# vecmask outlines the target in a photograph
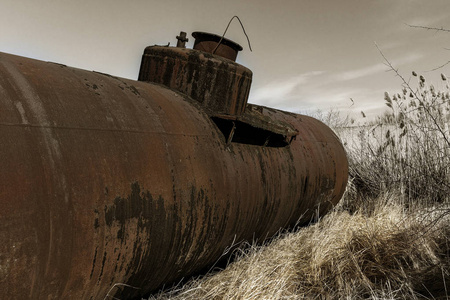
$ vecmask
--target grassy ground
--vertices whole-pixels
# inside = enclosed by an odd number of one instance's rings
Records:
[[[324,217],[319,223],[301,229],[296,232],[281,234],[266,246],[253,246],[238,253],[239,259],[220,272],[210,274],[202,278],[196,279],[183,286],[154,296],[155,299],[366,299],[433,299],[447,295],[447,285],[450,290],[449,263],[449,247],[450,219],[446,211],[436,208],[432,211],[417,208],[414,213],[406,211],[396,195],[383,195],[369,211],[360,210],[352,214],[340,207]]]
[[[385,102],[391,111],[372,123],[358,135],[349,135],[337,130],[346,145],[350,164],[350,177],[347,191],[339,205],[316,224],[288,233],[281,233],[269,243],[262,246],[248,245],[236,251],[237,260],[227,266],[224,270],[194,279],[182,286],[161,292],[149,299],[419,299],[450,299],[450,136],[449,132],[450,100],[448,84],[441,92],[436,92],[434,87],[426,85],[424,77],[412,74],[418,78],[418,87],[414,89],[407,85],[401,92],[392,96],[386,93]],[[447,81],[446,75],[442,75],[444,86]]]

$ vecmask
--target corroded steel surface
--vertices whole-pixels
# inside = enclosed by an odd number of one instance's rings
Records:
[[[301,218],[301,222],[308,222],[314,213],[325,213],[343,194],[347,179],[347,160],[343,148],[335,134],[323,124],[313,118],[255,106],[259,114],[292,126],[299,132],[287,147],[264,147],[232,142],[227,144],[223,133],[194,100],[157,84],[138,82],[6,54],[0,54],[0,299],[103,299],[114,283],[124,283],[141,289],[124,288],[123,294],[115,293],[116,297],[127,299],[155,289],[210,265],[235,241],[269,237],[282,228],[293,225]]]
[[[197,50],[181,48],[154,46],[150,46],[145,49],[142,60],[139,76],[139,81],[143,81],[159,83],[185,94],[198,101],[205,108],[218,113],[237,115],[241,115],[244,111],[246,106],[251,84],[252,76],[252,72],[243,66],[222,57]]]

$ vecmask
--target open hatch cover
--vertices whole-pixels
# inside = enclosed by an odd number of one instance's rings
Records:
[[[248,104],[244,114],[239,116],[234,115],[216,114],[212,114],[211,118],[215,123],[224,135],[228,145],[231,142],[236,143],[256,145],[268,147],[284,147],[289,145],[290,143],[299,132],[291,125],[285,122],[271,118],[263,114],[263,110],[268,110],[270,114],[270,109],[260,106]]]

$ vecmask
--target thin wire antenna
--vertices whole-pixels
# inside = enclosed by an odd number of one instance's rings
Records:
[[[240,24],[247,39],[250,51],[252,52],[252,48],[251,47],[249,38],[239,17],[237,16],[233,16],[230,20],[222,36],[217,45],[212,52],[212,54],[214,54],[221,43],[230,25],[234,18],[237,18]]]

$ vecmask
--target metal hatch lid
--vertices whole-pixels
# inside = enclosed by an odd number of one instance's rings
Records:
[[[237,43],[224,37],[220,36],[216,34],[198,31],[192,33],[192,35],[198,42],[203,41],[209,41],[218,43],[220,40],[222,45],[223,44],[231,47],[237,51],[242,51],[243,47]]]
[[[218,35],[210,33],[197,31],[192,33],[192,35],[195,39],[193,49],[202,51],[224,57],[233,61],[236,61],[237,56],[238,52],[243,50],[242,46],[237,43],[233,41]]]
[[[293,126],[286,122],[269,117],[263,114],[262,110],[267,108],[260,106],[249,104],[247,104],[247,108],[243,114],[239,116],[234,115],[218,114],[213,114],[210,116],[214,117],[231,120],[235,120],[251,125],[251,126],[269,131],[288,137],[292,137],[298,135],[299,132]]]

